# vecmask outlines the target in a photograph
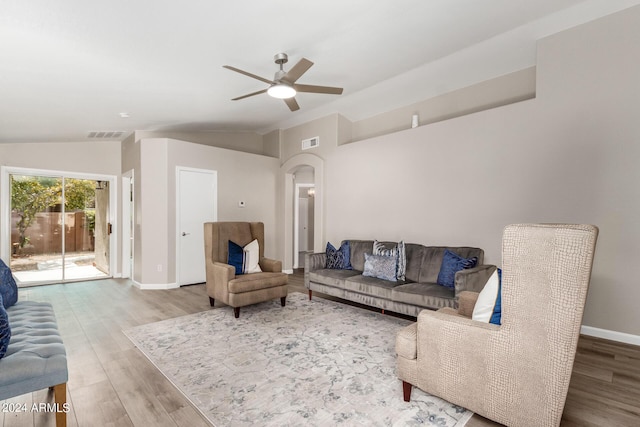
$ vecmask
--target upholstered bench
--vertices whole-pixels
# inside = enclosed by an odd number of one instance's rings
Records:
[[[20,301],[6,310],[8,315],[11,328],[11,338],[5,355],[0,361],[0,400],[6,399],[46,388],[53,388],[55,405],[47,406],[47,410],[56,411],[56,427],[66,426],[66,414],[68,407],[66,400],[66,385],[68,378],[67,362],[65,349],[57,327],[56,321],[52,306],[48,303],[28,301]]]

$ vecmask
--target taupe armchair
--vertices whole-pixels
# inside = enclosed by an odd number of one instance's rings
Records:
[[[239,318],[240,307],[279,298],[284,308],[286,302],[288,275],[282,272],[282,262],[264,257],[264,224],[260,222],[209,222],[204,225],[206,276],[206,288],[211,307],[218,300],[234,308],[234,317]],[[227,264],[229,240],[243,247],[255,239],[259,242],[259,264],[262,272],[236,275],[234,267]]]
[[[405,401],[409,401],[412,385],[502,424],[513,426],[559,426],[562,415],[572,371],[590,277],[598,229],[589,225],[525,225],[506,226],[502,243],[502,313],[501,326],[470,320],[476,294],[461,295],[459,310],[421,311],[416,323],[400,331],[396,341],[398,375],[403,382]]]

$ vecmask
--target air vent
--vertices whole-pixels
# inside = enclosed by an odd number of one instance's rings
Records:
[[[303,140],[302,141],[302,150],[305,150],[317,147],[319,146],[319,137],[318,136],[311,138]]]
[[[124,133],[124,131],[92,131],[88,133],[88,138],[99,139],[109,139],[120,138]]]

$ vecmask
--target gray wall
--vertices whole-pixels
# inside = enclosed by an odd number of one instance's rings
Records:
[[[637,188],[640,177],[640,121],[637,116],[640,87],[638,80],[640,72],[640,7],[628,10],[541,40],[538,53],[536,98],[502,107],[336,147],[317,154],[325,159],[325,238],[334,243],[346,238],[373,238],[406,241],[437,245],[471,245],[485,248],[487,262],[500,264],[502,228],[507,224],[522,222],[571,222],[596,224],[601,230],[584,320],[584,325],[640,336],[640,318],[636,315],[640,289],[634,274],[635,260],[640,256],[640,200]],[[321,132],[331,135],[331,129],[318,129],[316,120],[307,132],[302,125],[295,128],[295,138],[305,138]],[[295,155],[295,147],[284,147],[285,158]]]
[[[261,221],[265,223],[265,255],[273,257],[275,253],[276,241],[275,195],[279,161],[275,158],[164,138],[149,138],[135,142],[127,141],[125,152],[130,154],[132,161],[128,161],[127,168],[136,170],[134,192],[136,219],[134,242],[135,253],[134,280],[144,287],[160,288],[175,284],[176,274],[176,166],[217,170],[218,190],[218,221]],[[246,208],[237,208],[240,200],[246,201]],[[135,161],[136,151],[135,147],[139,147],[139,161]]]

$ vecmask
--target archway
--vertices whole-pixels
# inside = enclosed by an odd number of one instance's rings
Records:
[[[281,178],[283,193],[282,203],[283,211],[282,250],[283,270],[289,272],[293,272],[294,252],[294,241],[295,211],[295,201],[296,195],[295,174],[301,168],[308,167],[313,170],[313,183],[314,193],[313,216],[314,220],[313,229],[313,252],[319,252],[323,250],[324,234],[323,201],[323,160],[319,157],[315,155],[305,153],[294,156],[281,166]]]

